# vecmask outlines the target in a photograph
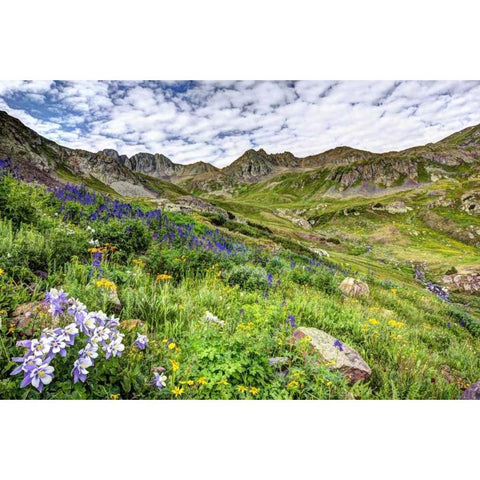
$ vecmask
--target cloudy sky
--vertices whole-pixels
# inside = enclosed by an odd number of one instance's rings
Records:
[[[342,145],[378,152],[401,149],[436,141],[467,126],[480,123],[480,81],[203,81],[199,82],[43,81],[0,81],[0,109],[18,118],[35,131],[65,146],[93,151],[110,148],[129,156],[139,152],[163,153],[176,163],[190,163],[201,160],[221,167],[229,164],[250,148],[262,148],[271,153],[290,151],[299,157],[314,154]]]

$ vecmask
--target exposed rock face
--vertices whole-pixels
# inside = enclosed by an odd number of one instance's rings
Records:
[[[340,289],[344,295],[351,297],[369,296],[369,287],[365,282],[355,279],[351,277],[347,277],[342,281],[340,285]]]
[[[466,400],[480,400],[480,381],[477,381],[468,388],[465,391],[461,397],[461,399]]]
[[[10,157],[14,165],[18,166],[21,178],[27,181],[35,181],[50,186],[58,185],[63,182],[60,172],[66,172],[70,175],[76,176],[80,180],[94,178],[107,185],[111,185],[115,182],[127,182],[133,185],[142,186],[143,182],[137,175],[119,161],[118,153],[113,150],[95,153],[61,146],[41,136],[4,112],[0,112],[0,158]]]
[[[293,169],[301,167],[301,161],[290,152],[286,152],[278,154],[268,154],[262,149],[256,151],[252,149],[247,151],[230,165],[223,169],[223,173],[229,175],[246,182],[258,181],[286,169]]]
[[[175,164],[167,157],[162,154],[138,153],[126,160],[125,165],[132,170],[156,177],[158,178],[167,179],[176,174],[182,169],[182,165]]]
[[[304,229],[308,230],[312,230],[312,225],[305,219],[298,216],[305,213],[305,210],[295,210],[281,209],[277,209],[272,212],[278,216],[289,220],[296,225]]]
[[[450,290],[454,290],[461,291],[467,293],[473,293],[480,292],[480,274],[454,274],[450,275],[444,275],[443,280],[444,284],[449,287]]]
[[[334,364],[328,368],[335,371],[339,371],[343,376],[347,378],[350,384],[367,380],[371,374],[371,370],[359,353],[349,346],[330,335],[316,328],[299,327],[294,333],[294,339],[297,341],[309,336],[309,343],[313,351],[319,354],[325,362]]]
[[[30,337],[34,331],[33,324],[39,324],[39,318],[41,317],[49,319],[48,326],[54,326],[59,322],[52,318],[48,313],[48,306],[42,302],[29,302],[18,306],[12,314],[12,321],[16,329],[20,331],[19,333]],[[47,324],[42,327],[45,328]]]
[[[387,211],[392,214],[399,213],[405,213],[412,209],[409,207],[407,207],[403,201],[397,201],[387,205],[386,208]]]
[[[462,210],[472,215],[480,215],[480,192],[471,192],[466,194],[461,197],[462,206]]]
[[[194,211],[198,211],[202,212],[213,213],[223,216],[224,218],[228,218],[228,214],[226,210],[215,206],[203,200],[193,196],[188,195],[179,198],[176,203],[181,206],[188,207]]]

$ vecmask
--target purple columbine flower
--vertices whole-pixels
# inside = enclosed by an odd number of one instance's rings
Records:
[[[267,287],[270,287],[272,285],[273,281],[273,276],[272,274],[268,274],[267,277]]]
[[[108,359],[112,356],[114,357],[116,356],[121,357],[123,351],[125,347],[122,342],[122,339],[123,335],[121,334],[117,334],[117,338],[112,341],[111,342],[111,343],[107,345],[105,349],[104,349],[106,353],[104,358]]]
[[[74,344],[75,338],[79,333],[79,331],[76,324],[72,323],[68,325],[63,329],[64,342],[65,340],[66,345],[71,346]]]
[[[88,373],[87,368],[93,365],[93,362],[90,357],[86,356],[82,356],[75,361],[74,366],[71,372],[74,378],[72,382],[77,383],[79,379],[80,381],[85,382]]]
[[[22,357],[13,357],[12,360],[17,363],[20,363],[11,373],[10,375],[15,375],[21,372],[29,372],[33,370],[37,365],[36,360],[40,360],[33,355]]]
[[[56,337],[52,337],[50,341],[50,355],[52,358],[59,353],[62,357],[66,357],[66,344],[63,335],[59,335]]]
[[[287,319],[290,323],[291,327],[294,328],[296,327],[296,317],[293,315],[289,315],[287,318]]]
[[[50,352],[51,344],[51,339],[47,338],[48,337],[41,336],[39,340],[35,339],[31,341],[31,344],[30,349],[33,354],[38,357],[42,357]]]
[[[97,354],[98,349],[98,345],[94,343],[87,343],[87,344],[83,349],[79,351],[79,357],[89,357],[92,361],[92,365],[94,364],[93,359],[98,357],[98,352]]]
[[[167,376],[162,373],[155,372],[154,375],[155,377],[152,383],[154,385],[160,390],[164,387],[166,386],[166,382]]]
[[[43,386],[48,384],[52,381],[54,368],[47,363],[42,363],[42,360],[38,359],[36,360],[37,366],[27,373],[20,387],[24,387],[31,383],[39,392],[42,392]]]
[[[51,313],[52,317],[56,317],[58,315],[63,315],[65,306],[68,301],[68,295],[62,290],[58,290],[53,288],[45,295],[45,302],[50,305],[49,308],[49,313]]]
[[[149,341],[147,336],[138,333],[137,335],[137,339],[135,340],[134,344],[138,349],[143,350],[148,346],[148,343]]]
[[[333,345],[334,347],[339,349],[339,351],[343,351],[343,343],[337,339],[336,339]]]

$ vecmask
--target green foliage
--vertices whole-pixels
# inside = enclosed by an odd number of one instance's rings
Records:
[[[254,266],[248,265],[241,265],[233,267],[226,275],[227,280],[230,285],[238,285],[247,290],[252,290],[265,289],[267,286],[267,271],[262,267]]]

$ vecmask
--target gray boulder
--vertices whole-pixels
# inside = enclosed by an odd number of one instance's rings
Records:
[[[293,333],[294,341],[298,341],[307,337],[312,350],[318,354],[326,363],[331,364],[329,367],[332,371],[338,371],[348,380],[350,384],[367,380],[371,375],[371,369],[358,352],[346,344],[340,341],[334,337],[318,329],[310,327],[300,327]]]

